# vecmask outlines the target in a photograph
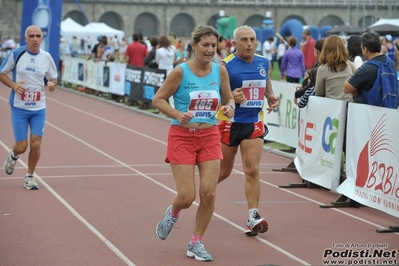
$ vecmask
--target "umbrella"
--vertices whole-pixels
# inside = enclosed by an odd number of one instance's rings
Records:
[[[388,35],[386,34],[395,35],[399,35],[399,26],[398,26],[391,24],[379,24],[381,25],[373,26],[368,27],[369,30],[372,30],[376,32],[381,35]]]
[[[345,25],[339,25],[341,26],[337,26],[325,32],[327,35],[338,34],[360,34],[365,31],[363,29],[363,28],[357,26]]]

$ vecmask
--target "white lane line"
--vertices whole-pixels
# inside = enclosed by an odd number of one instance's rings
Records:
[[[41,175],[42,180],[43,179],[62,178],[76,178],[103,177],[136,177],[136,176],[140,177],[141,175],[142,174],[127,173],[125,174],[94,174],[80,175],[82,174],[76,175]],[[146,175],[153,176],[166,176],[173,175],[173,173],[169,171],[170,172],[165,172],[161,173],[157,172],[158,173],[153,173],[149,172],[145,173]],[[21,177],[5,176],[4,177],[0,177],[0,180],[14,180],[12,179],[20,180]],[[266,174],[271,172],[259,172],[262,174]],[[17,168],[21,169],[25,169],[27,168],[19,167]],[[198,174],[198,172],[195,173]]]
[[[127,174],[100,174],[80,175],[41,175],[42,180],[43,179],[48,179],[67,178],[77,178],[102,177],[112,178],[115,177],[129,177],[138,176],[140,177],[142,175],[131,173]],[[170,172],[166,173],[146,173],[147,175],[156,176],[162,176],[173,175],[171,174],[173,173]],[[9,180],[16,179],[20,180],[21,178],[22,177],[17,177],[7,176],[5,177],[0,177],[0,180]]]
[[[135,266],[135,264],[131,261],[113,244],[93,226],[85,219],[66,201],[49,185],[38,175],[34,174],[36,179],[42,183],[44,187],[50,191],[68,210],[92,232],[107,246],[123,261],[128,265],[131,266]],[[26,163],[21,159],[17,161],[22,164],[26,169],[28,168]],[[2,141],[0,141],[0,145],[1,145],[8,151],[11,149],[5,145]]]
[[[68,165],[48,166],[37,166],[36,169],[66,169],[87,168],[124,168],[124,166],[120,165],[113,164],[111,165]],[[164,163],[162,164],[126,164],[133,167],[148,167],[152,168],[155,167],[166,168],[170,169],[170,165]],[[272,172],[277,174],[282,173],[286,174],[283,172],[277,172],[272,170],[270,171],[265,171],[268,172]],[[21,168],[22,170],[22,167],[16,167],[15,169]],[[235,164],[236,166],[240,166],[240,164]],[[261,167],[265,169],[270,167]]]

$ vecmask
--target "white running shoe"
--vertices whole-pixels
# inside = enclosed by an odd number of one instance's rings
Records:
[[[263,218],[262,219],[257,211],[256,210],[253,214],[253,216],[248,220],[247,224],[247,228],[245,232],[246,235],[251,236],[255,236],[259,234],[257,233],[265,233],[268,229],[268,225],[267,221]]]
[[[188,245],[187,253],[186,255],[191,258],[195,258],[195,260],[203,262],[204,261],[212,261],[213,259],[211,255],[211,254],[206,251],[202,242],[201,241],[197,241],[193,244],[191,244],[191,240]]]
[[[19,157],[16,158],[17,160],[14,160],[11,155],[12,151],[11,151],[4,164],[4,170],[6,174],[11,175],[13,172],[15,168],[16,164]]]
[[[25,177],[24,182],[24,187],[29,190],[35,190],[39,189],[38,184],[36,182],[34,177]]]

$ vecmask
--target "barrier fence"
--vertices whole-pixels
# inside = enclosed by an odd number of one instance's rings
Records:
[[[338,187],[337,191],[355,201],[368,206],[381,210],[394,216],[399,217],[399,111],[391,109],[371,106],[359,104],[349,103],[348,113],[347,138],[347,163],[346,180]]]
[[[294,84],[277,81],[272,81],[274,93],[281,99],[278,108],[270,114],[265,115],[265,123],[269,126],[270,132],[265,139],[271,141],[282,143],[296,149],[295,166],[302,179],[328,189],[333,192],[356,202],[382,211],[399,218],[399,111],[391,109],[351,103],[337,100],[314,96],[310,97],[308,105],[300,111],[293,101],[295,90]],[[131,100],[139,100],[150,101],[166,77],[166,71],[146,68],[128,66],[118,63],[109,63],[106,67],[103,63],[69,58],[64,61],[63,81],[84,86],[105,92],[128,96]],[[346,149],[346,179],[341,181],[342,154]],[[399,227],[394,227],[393,231],[398,231]],[[346,145],[344,142],[346,133]]]
[[[151,101],[154,95],[166,78],[166,70],[162,70],[131,66],[126,64],[109,62],[106,66],[103,62],[96,62],[89,60],[71,58],[67,58],[64,62],[64,67],[62,77],[62,81],[71,83],[90,88],[103,92],[110,93],[121,96],[126,95],[132,100],[147,102]]]
[[[298,143],[298,147],[296,151],[295,165],[302,178],[310,182],[331,190],[335,192],[340,183],[340,178],[343,144],[345,129],[347,102],[343,101],[314,96],[311,96],[306,108],[301,109],[299,137],[297,137]]]

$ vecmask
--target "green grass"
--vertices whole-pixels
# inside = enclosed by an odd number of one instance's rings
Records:
[[[265,147],[272,149],[283,151],[290,153],[294,153],[295,151],[294,149],[284,144],[276,142],[266,141],[264,144]]]
[[[278,80],[279,82],[280,78],[280,71],[278,65],[278,63],[276,62],[273,63],[273,68],[271,78],[273,80]]]

